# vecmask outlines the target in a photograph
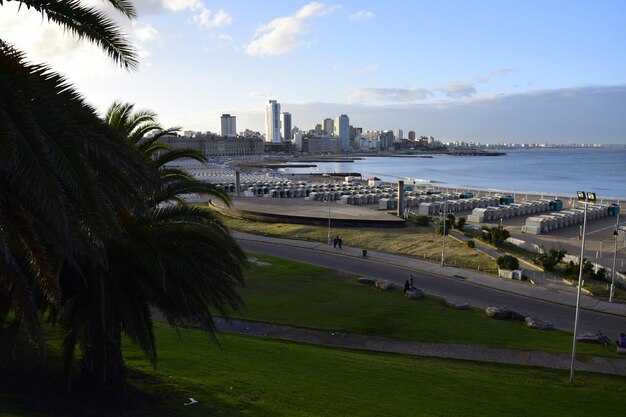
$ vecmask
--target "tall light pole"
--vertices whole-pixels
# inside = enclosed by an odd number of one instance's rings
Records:
[[[618,237],[619,215],[619,211],[617,214],[615,229],[613,233],[614,239],[614,254],[612,267],[611,274],[611,285],[610,289],[609,302],[613,302],[615,285],[614,284],[616,265],[617,243]]]
[[[572,385],[574,376],[574,368],[576,352],[577,336],[580,300],[582,283],[582,279],[584,260],[585,233],[586,231],[587,205],[596,203],[596,197],[595,193],[591,192],[578,191],[577,193],[580,204],[581,202],[584,206],[584,213],[582,231],[582,237],[580,259],[579,263],[580,263],[578,283],[576,303],[574,328],[572,353],[570,369],[570,377],[569,381]]]
[[[442,249],[441,262],[441,266],[444,267],[445,263],[445,249],[446,227],[446,222],[447,202],[447,198],[444,198],[444,207],[442,211],[443,224],[442,237]]]
[[[326,202],[327,200],[328,208],[328,231],[327,234],[329,247],[331,244],[331,220],[330,201],[330,195],[328,192],[325,197]]]

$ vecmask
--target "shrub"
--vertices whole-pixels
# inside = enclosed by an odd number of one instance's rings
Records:
[[[474,240],[469,240],[466,242],[468,247],[471,248],[475,248],[475,244]]]
[[[466,223],[466,218],[462,217],[460,217],[457,222],[455,226],[458,230],[463,230],[464,227]]]
[[[496,261],[499,268],[504,269],[511,270],[515,270],[519,268],[519,262],[517,258],[513,256],[509,255],[504,255],[499,257]]]
[[[430,221],[429,217],[425,215],[418,215],[414,217],[414,221],[413,221],[415,226],[428,226]]]
[[[490,227],[492,228],[483,227],[483,234],[482,239],[495,246],[499,246],[510,236],[510,232],[508,230],[498,227],[500,226]]]
[[[533,260],[533,263],[541,265],[544,270],[549,271],[553,271],[555,266],[562,260],[567,252],[563,249],[552,249],[547,253],[537,254]]]

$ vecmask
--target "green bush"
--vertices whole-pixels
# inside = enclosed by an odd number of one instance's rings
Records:
[[[459,230],[463,230],[464,227],[466,223],[466,218],[462,217],[460,217],[457,222],[455,226],[455,228]]]
[[[517,258],[513,256],[509,255],[504,255],[499,257],[498,257],[496,261],[498,266],[500,269],[515,270],[519,268],[519,262]]]
[[[544,270],[549,271],[553,271],[555,267],[564,257],[567,252],[563,249],[551,249],[548,253],[544,253],[538,254],[534,257],[533,262],[538,265],[541,265]]]
[[[469,248],[475,248],[475,244],[474,240],[468,240],[466,243]]]
[[[428,226],[430,222],[430,218],[428,216],[424,215],[418,215],[416,216],[415,216],[413,221],[415,226]]]

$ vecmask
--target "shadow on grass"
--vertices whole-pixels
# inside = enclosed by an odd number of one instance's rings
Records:
[[[18,350],[18,357],[16,361],[9,360],[6,350],[0,348],[0,415],[7,416],[101,417],[126,416],[238,416],[240,410],[235,406],[204,392],[201,399],[196,397],[199,402],[188,406],[183,405],[194,395],[193,387],[184,385],[177,379],[168,380],[133,369],[128,370],[127,386],[120,390],[109,390],[97,386],[81,384],[76,375],[73,379],[71,393],[66,393],[60,357],[53,355],[44,356],[29,346]],[[246,410],[256,416],[271,416],[268,411],[254,405],[252,401],[245,404]]]

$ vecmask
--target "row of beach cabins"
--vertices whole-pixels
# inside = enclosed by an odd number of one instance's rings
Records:
[[[470,192],[463,193],[453,192],[444,193],[434,190],[414,190],[408,187],[403,196],[404,206],[414,214],[427,215],[437,215],[444,211],[450,213],[472,211],[466,220],[476,223],[488,223],[519,216],[529,216],[521,231],[525,233],[539,234],[582,223],[583,210],[575,208],[564,210],[562,201],[558,199],[544,199],[515,203],[513,196],[495,195],[476,197]],[[256,177],[254,181],[242,181],[240,189],[245,197],[286,198],[302,198],[313,201],[327,201],[350,205],[378,205],[378,210],[396,210],[398,205],[398,188],[383,184],[374,185],[332,183],[328,184],[314,184],[303,181],[295,182],[280,179],[259,181]],[[599,204],[588,208],[587,220],[601,219],[619,213],[619,206],[614,205]],[[236,192],[236,183],[218,183],[218,188],[231,193]]]

